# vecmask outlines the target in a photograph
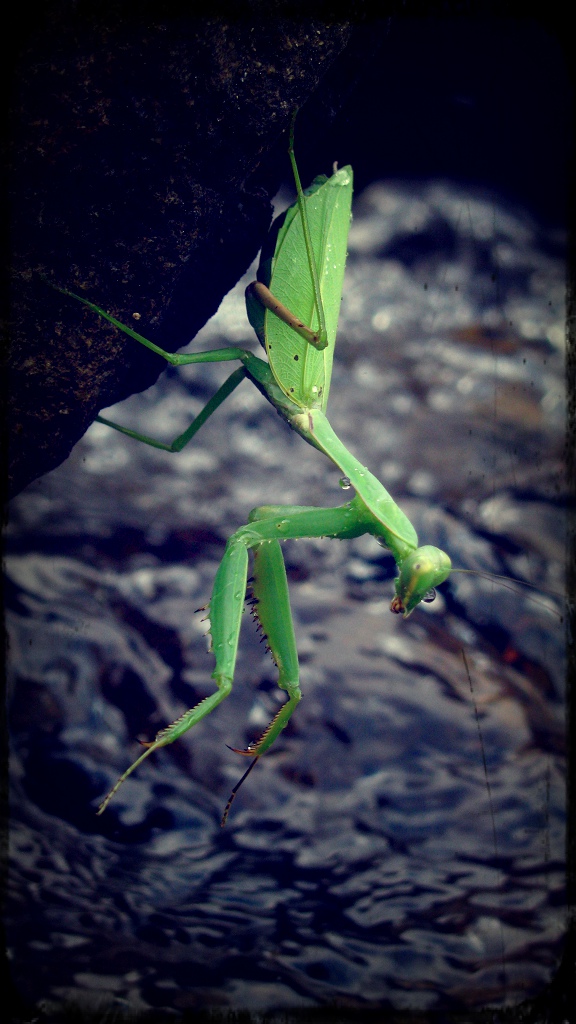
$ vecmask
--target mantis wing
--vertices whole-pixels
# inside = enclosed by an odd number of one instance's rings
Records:
[[[264,343],[273,375],[285,395],[300,408],[318,408],[326,410],[343,283],[350,218],[353,176],[351,167],[345,166],[328,178],[321,176],[303,194],[326,322],[328,346],[320,351],[268,310],[258,312],[249,306],[248,316],[260,339]],[[276,242],[273,257],[267,258],[264,251],[257,276],[271,291],[275,297],[306,325],[315,330],[319,327],[314,301],[312,278],[308,262],[299,208],[296,202],[276,224]]]

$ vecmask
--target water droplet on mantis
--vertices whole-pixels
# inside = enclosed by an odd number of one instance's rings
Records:
[[[346,476],[342,476],[339,481],[339,486],[344,490],[351,489],[351,480]]]
[[[426,594],[422,600],[426,603],[431,603],[435,600],[436,596],[436,592],[435,588],[431,588]]]

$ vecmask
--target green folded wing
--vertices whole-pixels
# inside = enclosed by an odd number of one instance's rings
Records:
[[[320,352],[267,309],[264,314],[264,334],[266,351],[273,374],[282,391],[299,407],[326,409],[343,284],[351,210],[353,176],[351,167],[345,166],[328,178],[317,178],[305,194],[305,203],[327,328],[328,346]],[[298,206],[294,204],[287,212],[278,230],[274,256],[261,264],[258,276],[270,289],[274,296],[307,326],[314,330],[318,328],[312,281]]]

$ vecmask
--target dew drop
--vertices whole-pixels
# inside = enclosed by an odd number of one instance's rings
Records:
[[[436,592],[435,588],[431,588],[426,594],[422,600],[426,603],[431,603],[435,600],[436,596]]]
[[[351,488],[351,480],[346,476],[340,478],[339,483],[340,489],[347,490]]]

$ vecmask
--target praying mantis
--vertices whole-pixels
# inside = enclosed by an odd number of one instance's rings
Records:
[[[398,571],[390,610],[407,618],[420,602],[434,599],[434,588],[447,579],[452,569],[449,555],[432,545],[419,546],[415,528],[382,484],[341,443],[326,416],[350,225],[353,176],[350,165],[335,170],[330,177],[319,176],[303,191],[294,153],[294,122],[292,118],[288,151],[297,192],[296,202],[274,223],[261,258],[256,281],[246,290],[247,315],[267,356],[267,362],[243,348],[230,347],[192,354],[172,354],[155,345],[87,299],[63,288],[57,290],[81,303],[174,366],[204,362],[239,361],[241,365],[235,369],[185,431],[169,445],[97,415],[97,421],[150,446],[174,453],[181,451],[216,410],[245,378],[249,379],[295,432],[329,459],[355,491],[355,498],[337,507],[270,505],[254,508],[245,524],[230,537],[216,575],[208,609],[216,691],[161,730],[118,780],[97,809],[101,815],[125,779],[156,750],[174,742],[214,710],[232,690],[248,577],[249,550],[253,553],[252,606],[278,673],[278,685],[289,696],[258,740],[238,752],[254,759],[233,791],[221,821],[224,825],[233,797],[246,776],[283,731],[301,698],[297,650],[281,542],[288,539],[319,538],[352,539],[368,533],[393,554]]]

